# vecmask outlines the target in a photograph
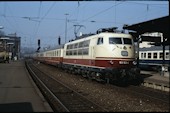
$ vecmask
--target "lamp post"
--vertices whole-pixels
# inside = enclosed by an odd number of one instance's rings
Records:
[[[65,42],[66,44],[67,34],[67,23],[68,19],[67,21],[67,15],[70,15],[66,13],[65,15],[66,15],[65,28]]]
[[[0,30],[0,38],[3,34],[4,33]],[[4,29],[3,28],[5,27],[1,26],[0,25],[0,29]]]

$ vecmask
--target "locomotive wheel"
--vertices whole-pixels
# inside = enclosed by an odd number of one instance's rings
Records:
[[[81,74],[84,78],[87,78],[87,75],[85,71],[83,70],[82,69]]]
[[[93,80],[94,80],[95,72],[89,72],[88,77],[88,79]]]

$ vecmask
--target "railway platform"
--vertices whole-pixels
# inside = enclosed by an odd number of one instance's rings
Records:
[[[17,61],[12,61],[9,63],[0,63],[0,112],[52,112],[52,110],[48,103],[46,101],[41,93],[33,81],[31,77],[27,71],[25,67],[24,61],[20,60]]]
[[[146,71],[142,70],[141,73],[142,77],[143,75],[144,81],[143,85],[147,87],[152,87],[150,88],[158,89],[164,91],[168,91],[169,93],[170,89],[170,80],[169,82],[170,78],[170,72],[165,72],[164,75],[162,75],[158,72],[152,71]]]

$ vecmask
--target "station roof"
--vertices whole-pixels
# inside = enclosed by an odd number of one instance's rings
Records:
[[[168,39],[167,40],[165,43],[165,45],[170,45],[169,41],[170,42],[169,32],[170,34],[169,29],[169,16],[164,16],[166,17],[163,17],[147,21],[131,25],[127,25],[122,28],[124,29],[136,31],[136,35],[145,34],[143,33],[149,32],[147,33],[152,32],[159,32],[163,33],[163,37]],[[149,36],[148,39],[144,39],[147,40],[149,41]],[[147,38],[146,36],[145,38]]]
[[[164,47],[160,46],[153,46],[149,47],[139,48],[139,51],[162,51],[162,48]],[[170,46],[165,46],[165,50],[169,50]]]

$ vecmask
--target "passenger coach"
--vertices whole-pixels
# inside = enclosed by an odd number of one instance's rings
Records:
[[[149,48],[140,48],[139,53],[139,66],[142,68],[146,69],[148,68],[154,70],[161,70],[161,66],[163,65],[163,52],[162,48],[164,47],[161,46],[153,46]],[[166,69],[170,70],[170,57],[169,50],[169,46],[166,46],[165,49],[164,60],[165,58],[164,62],[164,66],[165,64]]]

